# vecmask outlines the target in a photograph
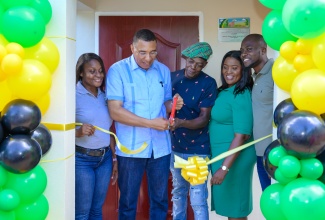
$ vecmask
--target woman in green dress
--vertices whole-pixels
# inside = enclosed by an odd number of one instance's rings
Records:
[[[253,121],[251,97],[251,90],[253,83],[250,69],[244,67],[240,57],[240,51],[229,51],[223,58],[221,66],[221,78],[222,84],[219,88],[219,93],[211,112],[211,118],[209,126],[211,149],[212,158],[222,153],[240,146],[248,142],[253,140],[252,135]],[[254,166],[256,159],[255,148],[252,146],[245,149],[211,165],[212,177],[211,181],[212,189],[212,210],[215,210],[217,214],[228,217],[229,220],[245,220],[252,210],[252,178]]]

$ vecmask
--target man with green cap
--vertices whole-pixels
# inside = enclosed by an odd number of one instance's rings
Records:
[[[217,94],[217,85],[215,80],[201,70],[207,65],[208,60],[213,51],[207,42],[198,42],[185,49],[182,54],[186,59],[186,64],[185,68],[171,73],[172,87],[172,94],[178,93],[183,98],[184,106],[176,112],[174,122],[171,126],[172,151],[170,168],[173,178],[173,188],[172,192],[173,210],[173,220],[186,220],[187,202],[187,197],[190,193],[190,199],[195,218],[197,220],[209,219],[207,200],[208,196],[207,183],[191,186],[181,175],[181,169],[174,168],[174,154],[186,160],[192,156],[200,156],[204,158],[210,155],[210,144],[208,130],[208,125],[210,118],[211,109],[214,104]]]

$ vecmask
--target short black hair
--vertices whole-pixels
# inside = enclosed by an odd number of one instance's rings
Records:
[[[137,31],[134,35],[133,39],[133,43],[137,43],[139,41],[137,40],[142,40],[148,42],[153,41],[157,41],[155,34],[150,30],[148,29],[141,29]]]
[[[221,67],[221,80],[222,84],[219,88],[218,90],[220,91],[225,89],[228,88],[228,85],[222,73],[223,69],[224,61],[225,63],[226,58],[230,57],[234,58],[239,61],[242,69],[242,76],[240,80],[236,83],[236,86],[234,90],[234,95],[240,94],[240,93],[244,92],[245,89],[251,90],[253,86],[253,81],[251,75],[251,69],[245,67],[243,62],[241,58],[241,51],[237,50],[234,50],[227,52],[224,56],[222,60]]]

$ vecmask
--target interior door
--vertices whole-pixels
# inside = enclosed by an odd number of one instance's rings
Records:
[[[199,20],[198,16],[99,16],[99,54],[103,60],[107,69],[115,62],[131,55],[130,45],[134,34],[137,30],[144,28],[152,30],[155,34],[158,40],[157,47],[158,54],[157,59],[169,67],[172,72],[185,67],[185,60],[181,58],[181,51],[193,43],[198,42],[199,36],[198,24]],[[116,185],[110,186],[103,209],[103,219],[108,220],[117,219],[119,191]],[[137,210],[137,220],[149,220],[149,206],[147,186],[146,176],[144,174],[139,196]],[[169,209],[167,219],[172,219],[172,204],[171,200],[172,180],[171,175],[168,183],[169,191]],[[194,219],[193,212],[188,205],[188,220]]]

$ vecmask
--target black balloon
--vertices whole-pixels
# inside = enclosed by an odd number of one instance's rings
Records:
[[[32,101],[20,99],[16,99],[8,103],[4,108],[2,112],[2,124],[4,129],[10,134],[29,134],[40,124],[41,118],[41,112],[37,105]]]
[[[274,112],[273,119],[274,117],[274,123],[277,127],[279,125],[285,116],[292,112],[299,109],[293,104],[291,97],[280,102],[275,109]]]
[[[0,144],[3,139],[5,135],[4,132],[3,128],[1,124],[0,122]]]
[[[52,144],[52,137],[50,132],[47,127],[41,124],[31,133],[31,138],[38,142],[39,146],[40,145],[42,152],[42,156],[46,154],[49,150]]]
[[[6,169],[11,172],[16,173],[23,173],[27,172],[35,167],[39,162],[41,158],[41,149],[39,145],[35,140],[31,139],[29,135],[25,135],[17,134],[19,135],[14,135],[6,137],[0,145],[0,164]]]
[[[278,127],[277,131],[277,135],[281,142],[283,146],[287,149],[288,153],[294,155],[300,159],[310,158],[314,157],[319,154],[324,150],[325,144],[325,124],[320,116],[308,111],[302,110],[298,110],[291,113],[286,116]]]
[[[264,153],[263,158],[263,165],[265,169],[269,176],[271,176],[274,180],[275,178],[275,172],[277,168],[277,166],[272,165],[269,160],[269,154],[271,150],[281,145],[280,141],[277,139],[275,140],[269,144]]]

